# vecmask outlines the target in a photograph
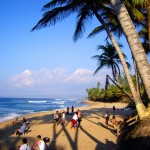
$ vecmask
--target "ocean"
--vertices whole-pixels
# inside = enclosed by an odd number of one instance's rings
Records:
[[[66,110],[67,107],[71,107],[72,105],[75,107],[85,106],[84,99],[86,98],[0,98],[0,122],[2,122],[21,116],[25,116],[25,115],[37,112],[42,112],[52,110],[58,110],[62,109]]]

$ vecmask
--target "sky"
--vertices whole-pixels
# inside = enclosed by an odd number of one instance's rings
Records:
[[[73,40],[73,35],[75,28],[76,20],[75,15],[72,15],[63,21],[59,22],[55,25],[31,32],[31,30],[41,18],[43,13],[41,10],[44,4],[50,1],[47,0],[1,0],[0,11],[1,11],[0,16],[1,19],[0,24],[0,90],[0,96],[30,97],[47,96],[47,97],[72,96],[87,96],[86,89],[92,88],[97,86],[97,82],[101,82],[101,87],[104,87],[105,83],[105,79],[107,74],[111,75],[111,70],[107,68],[103,68],[97,75],[93,76],[93,74],[97,67],[97,61],[90,58],[100,53],[97,49],[97,45],[105,44],[104,40],[106,36],[105,32],[101,34],[89,39],[87,37],[92,30],[99,25],[98,21],[95,19],[87,23],[85,32],[82,38],[75,42]],[[130,61],[131,57],[130,52],[125,44],[123,48]],[[125,43],[123,38],[118,42]]]

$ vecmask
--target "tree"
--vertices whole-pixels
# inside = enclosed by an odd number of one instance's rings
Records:
[[[125,6],[121,0],[111,0],[112,5],[113,5],[116,16],[117,16],[120,23],[122,27],[125,34],[127,40],[131,49],[133,55],[137,65],[143,81],[148,95],[150,99],[150,84],[149,86],[150,80],[150,69],[148,61],[146,57],[146,55],[141,43],[139,40],[138,35],[133,24],[131,19]],[[150,115],[149,114],[145,108],[142,107],[144,106],[140,103],[138,103],[139,100],[137,98],[137,104],[136,105],[138,111],[139,109],[142,117],[143,115],[142,119]]]
[[[115,80],[116,82],[117,80],[117,76],[120,76],[120,69],[119,64],[121,64],[120,58],[119,58],[118,54],[113,45],[108,42],[107,42],[105,46],[104,45],[100,45],[98,46],[98,50],[102,49],[100,50],[102,50],[102,54],[100,55],[96,55],[91,58],[97,59],[98,63],[98,68],[95,70],[94,75],[98,73],[98,71],[99,71],[104,67],[111,68],[113,77]],[[128,57],[124,54],[123,53],[124,58],[126,58]],[[130,67],[130,65],[127,61],[126,63],[128,64],[128,67]],[[122,45],[119,46],[122,47]]]
[[[55,25],[55,23],[62,20],[66,18],[70,15],[74,13],[77,13],[77,20],[76,29],[74,35],[74,40],[76,40],[80,37],[82,36],[84,30],[85,24],[86,21],[92,20],[93,16],[95,16],[102,25],[106,32],[107,32],[108,36],[113,44],[118,53],[119,56],[123,66],[125,73],[127,77],[130,88],[134,99],[136,104],[140,104],[140,109],[138,112],[141,118],[143,117],[143,112],[145,112],[146,111],[143,104],[141,100],[138,96],[137,92],[132,81],[130,73],[124,57],[120,48],[112,34],[107,26],[100,13],[104,12],[103,11],[107,11],[107,9],[105,10],[105,4],[108,4],[109,0],[100,0],[102,1],[96,0],[89,0],[91,1],[83,0],[84,1],[78,0],[74,1],[62,0],[53,0],[46,4],[42,9],[46,11],[43,16],[43,17],[32,30],[33,31],[36,29],[40,29],[47,26],[51,25]],[[139,107],[136,108],[139,109]],[[143,107],[143,111],[142,109]]]

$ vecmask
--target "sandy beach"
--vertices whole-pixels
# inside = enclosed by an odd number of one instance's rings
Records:
[[[78,128],[78,129],[71,128],[71,121],[72,115],[66,115],[66,122],[64,127],[60,124],[54,127],[53,122],[54,115],[55,111],[50,111],[31,114],[26,117],[27,121],[30,121],[32,125],[28,134],[19,135],[15,135],[14,133],[16,129],[21,127],[22,122],[22,118],[21,116],[15,124],[12,123],[15,119],[0,123],[0,150],[16,150],[18,146],[22,145],[22,138],[26,137],[30,146],[36,141],[36,137],[40,134],[42,138],[49,137],[51,141],[47,144],[50,150],[89,150],[87,149],[94,150],[116,150],[116,140],[117,138],[113,131],[115,130],[111,127],[107,128],[105,125],[105,120],[103,117],[107,110],[110,112],[110,119],[114,113],[112,108],[114,104],[117,109],[115,113],[117,121],[122,120],[126,116],[132,115],[132,111],[121,110],[127,105],[123,103],[108,103],[94,102],[86,101],[88,105],[84,107],[76,108],[75,109],[76,112],[79,108],[81,110],[83,117],[81,124],[83,127],[82,129]],[[108,123],[111,125],[111,122]],[[38,146],[37,149],[38,150]]]

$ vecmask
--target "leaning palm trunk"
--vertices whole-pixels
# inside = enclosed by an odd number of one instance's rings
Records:
[[[126,63],[126,61],[123,55],[121,50],[120,49],[120,48],[115,39],[111,33],[103,20],[96,10],[97,9],[93,9],[93,10],[95,14],[95,15],[100,22],[103,26],[107,33],[114,46],[117,51],[122,64],[124,70],[126,75],[129,86],[133,97],[133,99],[135,103],[138,114],[140,118],[141,119],[147,118],[146,117],[150,114],[147,111],[146,107],[145,107],[140,98],[139,95],[138,95],[132,80],[131,77],[128,67]]]
[[[116,14],[121,25],[127,40],[130,47],[136,63],[140,74],[144,84],[147,94],[150,100],[150,69],[148,61],[143,47],[140,41],[137,33],[133,23],[131,19],[125,6],[121,0],[111,0],[111,2],[114,8],[115,14]]]
[[[135,74],[136,80],[136,85],[137,93],[138,93],[140,98],[141,98],[140,87],[139,78],[139,74],[137,66],[135,62],[136,61],[133,61],[134,65]]]

